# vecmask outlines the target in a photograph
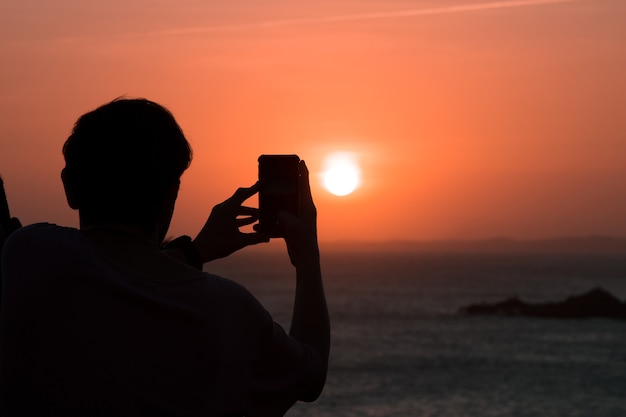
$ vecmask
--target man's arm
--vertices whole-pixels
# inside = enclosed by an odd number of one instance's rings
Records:
[[[309,182],[309,174],[305,164],[301,161],[300,172],[300,216],[296,217],[286,212],[279,213],[279,223],[285,232],[285,239],[292,264],[296,267],[296,289],[292,321],[290,332],[291,337],[314,348],[319,355],[323,365],[314,381],[311,381],[310,390],[302,400],[313,401],[320,395],[325,383],[327,371],[330,345],[330,322],[322,279],[320,263],[320,257],[317,239],[316,219],[317,215],[311,194]]]
[[[327,372],[330,344],[330,323],[320,269],[319,256],[314,260],[314,256],[311,252],[312,261],[306,263],[302,263],[296,266],[296,277],[297,281],[293,315],[290,331],[290,336],[299,341],[314,347],[320,356],[323,366],[319,371],[318,376],[311,384],[311,391],[301,400],[308,401],[314,401],[319,397],[325,384]]]
[[[275,395],[270,398],[258,398],[248,411],[249,416],[260,417],[272,417],[283,416],[292,405],[298,400],[311,402],[317,399],[321,393],[325,383],[327,373],[330,343],[330,325],[322,279],[316,228],[316,211],[311,195],[309,184],[308,171],[305,164],[301,160],[300,171],[300,213],[298,217],[284,211],[278,213],[278,221],[284,235],[291,262],[296,267],[296,290],[290,336],[299,342],[308,345],[317,357],[320,364],[305,385],[297,389],[299,397]]]

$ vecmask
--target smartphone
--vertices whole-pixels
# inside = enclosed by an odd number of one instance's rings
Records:
[[[282,237],[282,233],[277,226],[277,213],[284,210],[297,216],[299,212],[299,192],[298,188],[299,180],[299,164],[300,158],[296,155],[261,155],[258,159],[259,201],[259,232],[267,234],[271,237]]]

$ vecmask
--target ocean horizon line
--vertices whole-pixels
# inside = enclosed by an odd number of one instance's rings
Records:
[[[417,251],[466,252],[596,252],[626,252],[626,237],[606,235],[581,235],[543,238],[516,238],[499,236],[484,238],[451,238],[414,240],[410,239],[398,239],[362,241],[356,240],[329,240],[320,242],[321,248],[338,249],[376,249]]]

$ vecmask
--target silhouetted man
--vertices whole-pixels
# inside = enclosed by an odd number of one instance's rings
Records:
[[[297,217],[284,212],[278,217],[296,273],[297,285],[291,331],[286,334],[248,291],[236,283],[201,271],[201,264],[269,238],[257,233],[241,233],[239,227],[257,221],[257,210],[243,206],[244,201],[257,192],[256,186],[239,189],[232,197],[214,208],[204,228],[195,239],[183,236],[161,247],[171,219],[181,176],[191,161],[191,149],[172,115],[158,104],[145,100],[118,99],[80,117],[63,148],[66,164],[61,174],[69,205],[79,212],[80,230],[41,223],[19,229],[6,241],[2,262],[4,286],[1,317],[0,388],[2,416],[281,416],[296,400],[315,401],[325,383],[329,345],[329,324],[320,270],[316,231],[316,213],[310,193],[306,165],[300,165],[301,215]]]

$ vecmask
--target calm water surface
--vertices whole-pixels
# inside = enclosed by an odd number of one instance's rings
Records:
[[[493,317],[466,317],[455,314],[461,306],[482,301],[497,301],[516,295],[528,301],[557,301],[599,286],[626,300],[626,254],[445,254],[343,251],[324,252],[322,260],[333,331],[330,371],[325,391],[315,404],[297,404],[287,415],[291,417],[312,416],[582,416],[626,416],[626,321],[600,319],[568,320]],[[279,323],[288,329],[293,295],[293,273],[285,254],[251,251],[208,265],[207,270],[242,282],[263,302]]]

